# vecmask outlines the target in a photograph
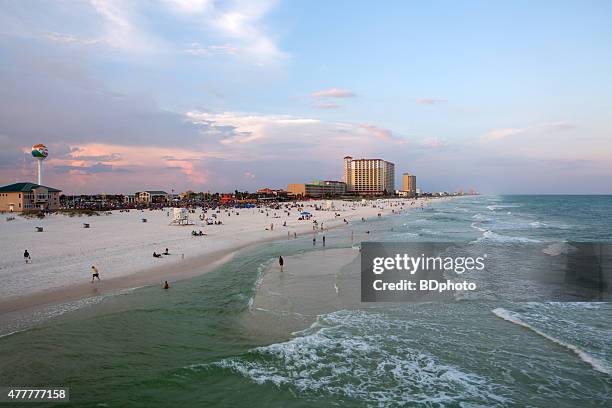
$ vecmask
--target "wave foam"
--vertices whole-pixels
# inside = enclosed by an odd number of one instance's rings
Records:
[[[502,319],[526,328],[554,343],[563,347],[573,352],[583,361],[591,365],[596,371],[610,375],[611,373],[606,364],[580,349],[576,346],[562,341],[545,333],[520,319],[517,313],[501,308],[497,308],[492,310],[494,314]]]
[[[300,336],[288,341],[254,349],[244,356],[225,359],[212,364],[240,374],[259,384],[270,383],[306,393],[336,395],[355,399],[376,405],[437,404],[455,404],[467,400],[484,405],[495,405],[509,401],[498,393],[501,387],[478,375],[464,371],[438,360],[435,356],[417,349],[402,335],[393,334],[399,326],[406,326],[380,314],[358,311],[341,311],[322,316],[310,329],[300,332]]]
[[[495,233],[495,232],[487,230],[487,231],[483,232],[483,238],[499,242],[510,243],[538,243],[542,241],[525,237],[509,236]]]

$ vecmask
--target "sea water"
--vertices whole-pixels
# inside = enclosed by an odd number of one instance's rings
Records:
[[[78,406],[265,406],[288,407],[331,406],[377,407],[388,406],[529,406],[547,407],[604,406],[612,405],[612,306],[608,303],[577,303],[489,301],[461,301],[450,303],[382,304],[360,305],[357,292],[350,292],[349,270],[360,241],[449,241],[483,243],[550,243],[552,251],[561,250],[566,241],[612,241],[612,196],[478,196],[457,199],[390,217],[383,217],[326,233],[326,247],[312,244],[311,236],[251,248],[209,274],[174,284],[171,289],[145,288],[109,297],[0,339],[0,385],[70,386],[72,403]],[[286,262],[284,276],[274,268],[279,255],[312,268],[308,274]]]

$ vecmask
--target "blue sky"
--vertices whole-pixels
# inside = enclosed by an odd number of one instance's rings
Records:
[[[27,157],[29,146],[41,142],[50,146],[46,182],[70,192],[126,192],[144,189],[251,190],[319,178],[340,179],[343,155],[384,157],[396,163],[397,177],[405,171],[417,174],[419,187],[431,191],[474,188],[491,193],[612,193],[612,142],[610,113],[612,106],[612,3],[601,1],[477,1],[387,2],[339,1],[332,2],[167,0],[129,1],[93,0],[89,1],[0,1],[0,80],[6,85],[0,94],[0,184],[34,178],[34,163]]]

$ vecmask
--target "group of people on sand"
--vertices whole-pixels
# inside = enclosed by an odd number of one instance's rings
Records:
[[[155,251],[153,253],[153,257],[156,258],[161,258],[163,254],[164,255],[170,255],[169,250],[167,247],[164,252],[161,254],[160,254]]]
[[[194,236],[204,236],[207,235],[200,230],[198,231],[192,230],[191,235]]]

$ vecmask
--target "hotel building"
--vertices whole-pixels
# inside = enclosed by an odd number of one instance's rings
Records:
[[[407,196],[411,197],[415,197],[417,193],[416,180],[416,176],[408,173],[404,173],[402,177],[402,190]]]
[[[341,195],[345,194],[347,190],[346,183],[340,181],[326,180],[322,181],[316,180],[311,183],[299,184],[288,184],[288,195],[295,197],[325,197]]]
[[[59,208],[60,204],[59,197],[61,190],[32,183],[22,182],[0,187],[0,211],[17,212],[39,210],[54,210]]]
[[[380,159],[356,159],[349,156],[344,158],[344,180],[346,183],[348,192],[359,194],[373,194],[378,195],[387,193],[392,194],[395,190],[395,167],[393,163]]]

